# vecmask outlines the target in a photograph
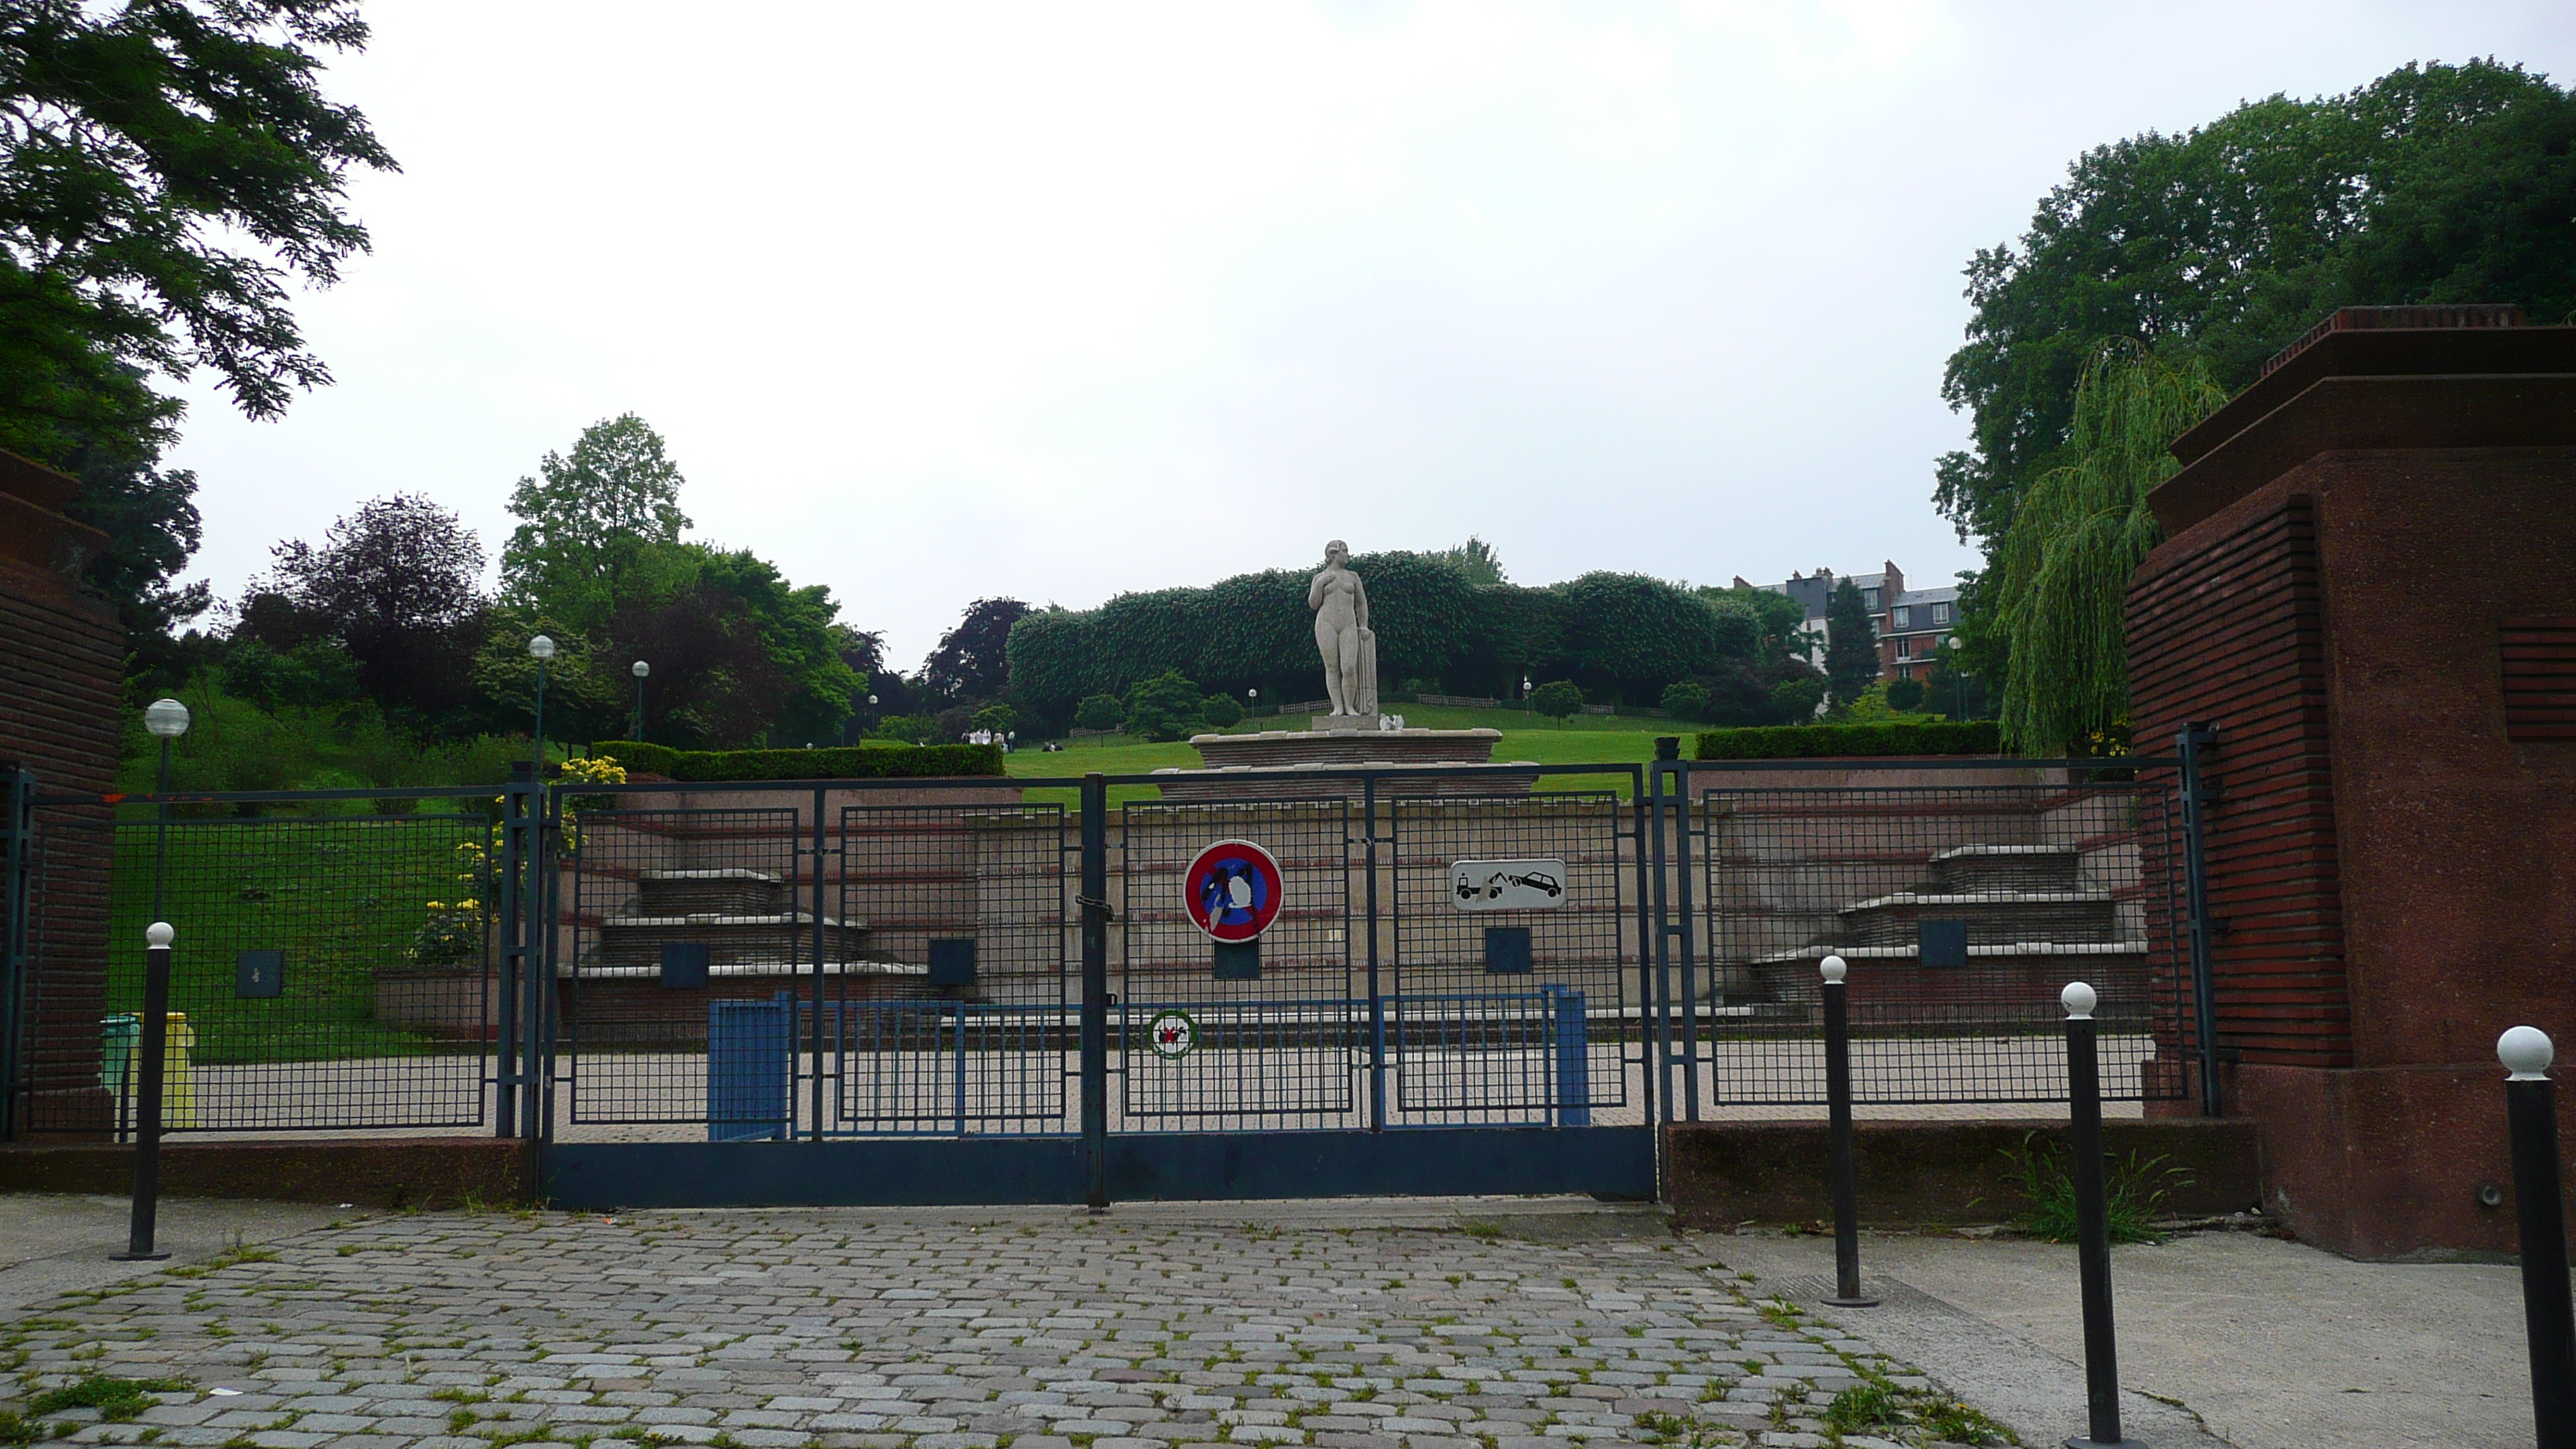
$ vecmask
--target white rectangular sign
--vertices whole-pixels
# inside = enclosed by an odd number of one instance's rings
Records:
[[[1526,859],[1518,860],[1460,860],[1452,863],[1451,878],[1453,904],[1461,911],[1514,911],[1558,909],[1565,903],[1567,873],[1564,861],[1551,859]]]

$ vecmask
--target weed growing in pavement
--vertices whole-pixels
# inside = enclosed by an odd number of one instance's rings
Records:
[[[92,1375],[78,1383],[38,1395],[28,1402],[27,1413],[31,1417],[83,1407],[96,1409],[106,1422],[127,1422],[152,1405],[152,1394],[193,1392],[194,1384],[180,1379],[129,1379]]]
[[[2035,1131],[2026,1133],[2020,1146],[2002,1149],[2008,1165],[2004,1175],[2019,1193],[2026,1207],[2012,1224],[2021,1233],[2053,1242],[2073,1243],[2078,1235],[2075,1194],[2064,1151]],[[2114,1243],[2159,1243],[2164,1237],[2152,1227],[2163,1201],[2172,1190],[2194,1186],[2195,1181],[2184,1168],[2164,1166],[2165,1156],[2145,1157],[2134,1150],[2124,1163],[2111,1164],[2106,1179],[2105,1223],[2108,1240]]]

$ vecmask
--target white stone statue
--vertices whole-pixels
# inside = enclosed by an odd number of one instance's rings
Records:
[[[1375,717],[1379,711],[1375,637],[1369,626],[1368,602],[1361,579],[1347,568],[1348,548],[1342,540],[1329,542],[1325,567],[1310,583],[1309,606],[1315,613],[1315,637],[1322,661],[1333,718]]]

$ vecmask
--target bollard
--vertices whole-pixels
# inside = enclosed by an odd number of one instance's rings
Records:
[[[142,1015],[132,1203],[127,1251],[112,1256],[117,1262],[166,1259],[170,1254],[156,1249],[158,1169],[169,1022],[170,981],[173,929],[167,922],[157,922],[146,928],[147,951]]]
[[[2550,1037],[2536,1028],[2518,1025],[2502,1033],[2496,1050],[2509,1072],[2506,1090],[2513,1171],[2517,1204],[2528,1345],[2538,1449],[2576,1449],[2576,1305],[2571,1305],[2571,1284],[2553,1084],[2546,1072],[2555,1054]]]
[[[2088,1409],[2088,1435],[2066,1439],[2067,1449],[2083,1449],[2137,1442],[2123,1439],[2119,1423],[2117,1362],[2106,1223],[2106,1203],[2096,1022],[2091,1014],[2099,998],[2088,984],[2076,981],[2064,988],[2060,999],[2065,1009],[2070,1089],[2071,1178],[2077,1202],[2079,1263]]]
[[[1837,1307],[1875,1306],[1880,1300],[1862,1295],[1857,1236],[1853,1111],[1850,1068],[1846,963],[1839,955],[1827,955],[1820,964],[1829,1116],[1831,1192],[1835,1223],[1836,1292],[1824,1302]]]

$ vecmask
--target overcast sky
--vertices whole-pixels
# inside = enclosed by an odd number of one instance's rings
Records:
[[[1973,562],[1928,503],[1933,459],[1965,438],[1937,388],[1967,315],[1959,270],[1974,249],[2014,237],[2078,151],[2122,136],[2207,122],[2244,98],[2347,90],[2410,60],[2488,56],[2576,75],[2576,7],[2560,3],[2226,4],[1246,4],[587,4],[373,3],[371,48],[333,68],[331,92],[362,107],[404,168],[352,188],[376,250],[297,308],[338,383],[257,424],[196,391],[177,463],[199,471],[203,576],[233,595],[281,537],[314,537],[366,497],[418,491],[460,512],[497,555],[511,483],[598,419],[635,410],[668,438],[700,537],[770,556],[798,583],[820,582],[909,669],[978,595],[1091,607],[1112,594],[1320,561],[1324,541],[1431,550],[1481,533],[1525,584],[1613,568],[1702,583],[1899,563],[1920,588]]]

